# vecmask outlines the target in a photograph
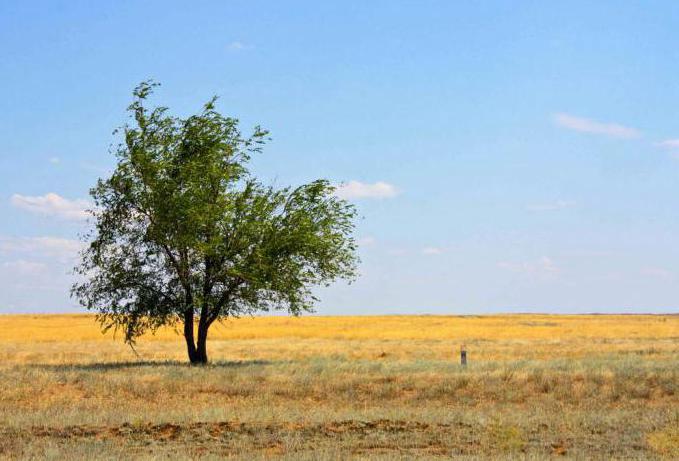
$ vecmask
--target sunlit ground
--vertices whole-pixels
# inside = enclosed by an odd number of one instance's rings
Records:
[[[111,335],[103,336],[91,315],[39,316],[0,316],[0,457],[163,458],[213,458],[262,459],[276,456],[291,459],[332,459],[355,456],[369,459],[470,457],[521,458],[545,457],[670,459],[679,457],[679,316],[584,316],[534,315],[482,316],[274,317],[232,320],[214,328],[209,339],[210,367],[188,367],[182,338],[169,328],[140,339],[135,352]],[[467,345],[468,367],[459,366],[460,345]]]

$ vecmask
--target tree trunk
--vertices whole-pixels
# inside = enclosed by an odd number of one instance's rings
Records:
[[[200,321],[198,331],[198,337],[196,354],[197,358],[197,363],[206,364],[208,360],[206,347],[208,326],[203,324],[204,323]]]
[[[208,362],[206,345],[207,341],[208,330],[210,325],[208,318],[208,314],[209,314],[207,306],[204,306],[201,310],[199,321],[198,330],[197,347],[196,351],[197,363],[205,364]]]
[[[189,359],[192,364],[201,363],[198,356],[194,339],[194,317],[192,308],[188,308],[184,314],[184,335],[186,342]]]

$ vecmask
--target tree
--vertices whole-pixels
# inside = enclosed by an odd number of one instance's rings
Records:
[[[299,187],[278,189],[262,185],[247,171],[251,155],[261,152],[269,133],[257,126],[250,137],[242,137],[236,119],[221,115],[215,108],[216,97],[209,101],[200,113],[184,119],[168,115],[166,107],[147,108],[145,104],[157,84],[145,81],[135,89],[133,103],[128,107],[132,122],[115,131],[124,139],[114,148],[118,164],[109,179],[100,179],[90,193],[93,199],[93,230],[85,237],[89,242],[76,269],[79,279],[72,288],[72,295],[86,308],[95,310],[103,329],[123,330],[125,341],[132,345],[141,334],[166,326],[183,326],[189,360],[193,363],[207,363],[206,345],[209,329],[214,322],[230,317],[282,308],[295,315],[311,310],[316,299],[312,292],[314,286],[327,285],[338,279],[354,279],[357,263],[356,246],[352,237],[355,207],[333,195],[334,188],[328,181],[318,180]]]

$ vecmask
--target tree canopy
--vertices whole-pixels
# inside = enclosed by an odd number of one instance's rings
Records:
[[[123,140],[113,148],[118,162],[111,177],[100,179],[90,192],[95,205],[91,211],[94,225],[76,271],[81,276],[71,291],[83,306],[96,311],[103,328],[122,330],[126,341],[131,344],[142,334],[166,326],[182,326],[191,363],[207,363],[206,342],[209,328],[215,322],[225,318],[281,309],[296,315],[311,310],[316,299],[312,290],[316,285],[327,285],[338,279],[354,279],[357,265],[356,247],[353,237],[355,207],[334,195],[334,188],[327,180],[317,180],[299,187],[277,188],[264,185],[249,172],[248,165],[252,155],[259,154],[268,138],[268,132],[257,126],[248,138],[240,134],[238,119],[224,116],[216,110],[216,97],[206,103],[201,112],[186,118],[170,116],[166,107],[147,108],[146,102],[157,84],[145,81],[135,89],[133,102],[128,108],[132,120],[117,131]]]

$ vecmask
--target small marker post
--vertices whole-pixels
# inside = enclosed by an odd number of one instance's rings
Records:
[[[460,355],[461,365],[464,367],[466,367],[467,363],[467,356],[466,345],[464,344],[462,344],[460,350]]]

